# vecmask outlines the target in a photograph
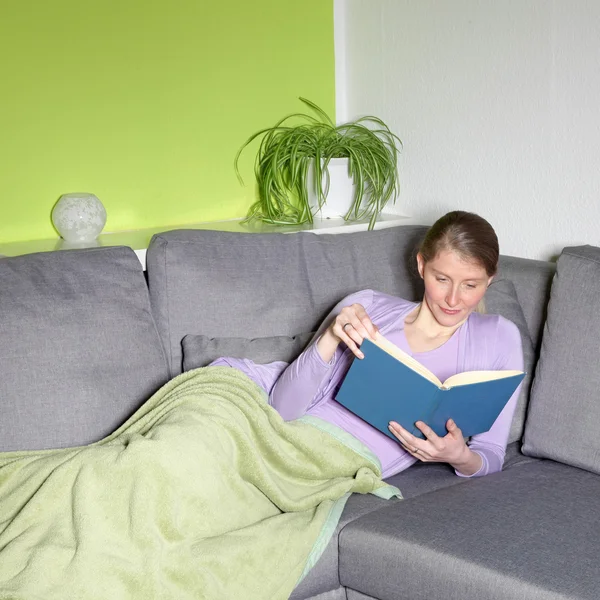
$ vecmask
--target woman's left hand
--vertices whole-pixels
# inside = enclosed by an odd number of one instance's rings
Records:
[[[472,455],[476,454],[471,452],[465,442],[460,429],[453,420],[449,419],[446,425],[448,431],[447,435],[440,437],[427,425],[421,421],[416,422],[416,426],[425,436],[425,440],[416,437],[394,421],[390,422],[389,427],[390,432],[398,439],[406,451],[422,462],[445,462],[450,464],[458,470],[463,466],[472,462]],[[479,455],[474,456],[480,459]]]

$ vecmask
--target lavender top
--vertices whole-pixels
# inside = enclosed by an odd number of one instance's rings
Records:
[[[365,290],[348,296],[337,305],[323,323],[312,342],[298,358],[286,368],[271,389],[269,401],[285,420],[293,420],[305,414],[313,415],[340,427],[353,435],[374,452],[381,462],[383,477],[388,477],[409,467],[417,460],[403,450],[400,444],[368,424],[335,401],[335,396],[354,356],[344,344],[340,344],[332,360],[328,364],[323,360],[316,347],[317,339],[343,307],[356,303],[362,304],[370,318],[383,335],[428,368],[442,381],[455,373],[476,370],[524,369],[520,334],[516,326],[501,316],[472,313],[447,342],[432,351],[420,353],[412,353],[404,335],[404,319],[418,304],[372,290]],[[519,386],[489,431],[472,437],[469,448],[481,456],[483,465],[473,476],[481,476],[500,471],[502,467],[511,423],[520,390]]]

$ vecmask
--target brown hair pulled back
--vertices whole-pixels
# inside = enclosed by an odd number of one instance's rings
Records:
[[[452,211],[443,216],[434,223],[428,231],[419,250],[425,262],[431,261],[442,251],[454,251],[464,260],[478,262],[490,277],[496,274],[499,257],[499,245],[495,231],[488,221],[476,214],[463,211]]]

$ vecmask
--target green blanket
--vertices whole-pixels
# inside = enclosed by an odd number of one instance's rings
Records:
[[[388,498],[400,493],[381,481],[378,461],[355,439],[338,429],[333,436],[319,420],[307,418],[287,423],[267,404],[265,393],[246,376],[231,368],[211,367],[188,372],[170,381],[113,434],[94,445],[69,449],[0,453],[0,599],[103,599],[202,599],[209,600],[286,598],[317,558],[333,532],[344,503],[351,492],[372,493]]]

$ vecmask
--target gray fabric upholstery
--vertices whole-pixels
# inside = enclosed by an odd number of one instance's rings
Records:
[[[289,600],[304,600],[340,588],[338,560],[338,536],[343,527],[355,519],[369,512],[380,509],[396,499],[384,500],[371,495],[353,494],[348,500],[333,536],[321,557],[305,578],[296,588]]]
[[[192,230],[177,230],[153,236],[147,254],[147,267],[151,302],[174,375],[182,370],[181,340],[189,333],[211,337],[246,337],[288,336],[315,330],[331,308],[344,296],[361,289],[370,288],[412,299],[422,296],[421,284],[415,265],[415,251],[427,228],[419,226],[403,226],[376,231],[351,233],[342,235],[318,235],[310,233],[275,234],[243,234],[227,232]]]
[[[366,595],[351,589],[347,589],[346,592],[347,594],[346,599],[349,600],[378,600],[380,599],[375,599],[371,596]]]
[[[322,593],[315,596],[311,596],[307,598],[303,598],[302,600],[347,600],[347,595],[346,588],[340,586],[337,589]],[[299,600],[293,596],[290,596],[290,600]]]
[[[600,594],[600,565],[598,557],[600,478],[588,472],[549,461],[534,461],[490,476],[393,504],[356,520],[344,528],[340,536],[340,576],[342,585],[382,600],[422,600],[436,598],[455,600],[474,598],[481,600],[565,600],[597,600]]]
[[[346,525],[364,514],[387,507],[390,503],[399,501],[395,499],[385,501],[371,495],[353,494],[348,501],[334,535],[328,545],[325,551],[315,566],[291,596],[291,600],[303,600],[311,595],[315,595],[327,590],[336,589],[340,584],[338,574],[338,537],[341,531]],[[402,472],[386,480],[400,489],[405,499],[433,491],[445,487],[462,483],[468,479],[457,477],[452,469],[446,465],[438,464],[423,464],[419,463]]]
[[[515,287],[519,301],[526,319],[534,348],[538,352],[541,343],[542,332],[546,315],[546,309],[553,277],[557,266],[550,262],[507,256],[500,256],[497,279],[508,279],[512,281]]]
[[[528,327],[512,281],[505,279],[495,279],[487,290],[485,297],[486,308],[488,313],[499,314],[513,322],[518,328],[521,335],[525,369],[527,374],[522,384],[518,403],[513,419],[509,436],[509,442],[519,440],[522,436],[531,383],[536,359]]]
[[[74,446],[96,441],[112,432],[168,379],[167,363],[150,309],[148,293],[140,263],[130,248],[101,248],[34,254],[0,260],[0,451]]]
[[[424,463],[418,462],[406,470],[386,479],[388,483],[397,487],[401,490],[404,500],[440,489],[467,482],[470,478],[458,477],[449,465],[440,463]],[[537,459],[523,455],[520,451],[520,442],[514,442],[507,445],[504,468],[510,467],[528,462],[537,462]]]
[[[303,350],[313,337],[314,331],[293,336],[278,336],[250,339],[237,337],[219,338],[197,335],[186,335],[182,341],[183,357],[183,370],[187,371],[192,369],[206,366],[219,357],[226,357],[247,358],[259,364],[264,364],[279,361],[292,362]]]
[[[340,531],[347,525],[362,515],[388,507],[390,502],[397,502],[398,500],[385,501],[372,496],[354,494],[349,499],[335,533],[319,561],[291,596],[291,600],[300,600],[317,595],[326,590],[336,589],[340,584],[338,574],[339,569],[338,548]],[[405,500],[447,487],[465,483],[470,479],[457,477],[454,472],[448,465],[417,463],[405,471],[390,477],[386,481],[400,489]],[[506,467],[538,460],[523,456],[519,451],[519,444],[513,443],[508,446],[505,462]]]
[[[520,440],[515,442],[510,443],[507,445],[505,457],[503,465],[503,469],[507,469],[524,464],[539,461],[537,458],[525,455],[522,452],[521,446],[522,444]]]
[[[600,473],[600,437],[597,432],[600,420],[600,317],[598,297],[600,299],[600,248],[585,246],[564,249],[558,261],[556,277],[552,289],[540,358],[538,363],[531,396],[530,407],[524,435],[523,453],[548,458]]]
[[[460,484],[465,482],[469,479],[456,476],[454,471],[448,464],[434,463],[428,463],[428,464],[417,462],[408,469],[402,472],[387,478],[386,481],[400,489],[405,500],[417,496],[450,486]]]

